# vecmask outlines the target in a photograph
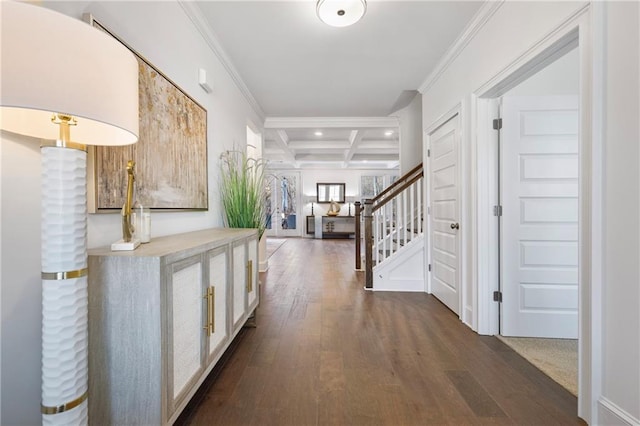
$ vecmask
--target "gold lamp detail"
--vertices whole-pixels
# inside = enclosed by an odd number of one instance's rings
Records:
[[[114,39],[80,21],[45,8],[15,1],[3,1],[1,7],[1,46],[0,129],[41,140],[42,179],[41,266],[42,290],[42,420],[44,425],[87,424],[88,403],[87,244],[87,145],[124,145],[134,143],[138,140],[138,72],[137,61],[131,52]]]

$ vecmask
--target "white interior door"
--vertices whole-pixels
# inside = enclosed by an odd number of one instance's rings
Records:
[[[458,167],[459,119],[457,115],[429,135],[429,147],[430,151],[428,169],[429,173],[430,207],[430,260],[431,270],[430,275],[431,293],[458,315],[460,311],[460,295],[459,226],[459,171]]]
[[[299,200],[300,174],[295,172],[288,172],[286,173],[277,173],[268,175],[268,183],[266,191],[267,195],[267,229],[266,231],[268,236],[301,236],[300,229],[304,223],[299,214]]]
[[[502,207],[500,249],[502,303],[501,308],[501,334],[507,336],[568,338],[578,338],[578,214],[579,210],[578,187],[579,166],[578,151],[579,142],[578,138],[579,118],[577,96],[537,96],[533,97],[503,97],[503,123],[500,146],[501,179],[500,188]]]

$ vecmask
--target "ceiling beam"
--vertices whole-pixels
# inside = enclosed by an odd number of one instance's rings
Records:
[[[348,167],[348,163],[350,162],[354,155],[364,135],[364,132],[360,130],[353,130],[350,135],[349,139],[350,145],[349,149],[345,155],[343,167],[344,168]]]
[[[291,150],[305,149],[348,149],[350,146],[350,142],[346,139],[342,140],[289,140],[288,145]]]
[[[341,153],[337,154],[319,154],[313,153],[315,154],[300,154],[296,156],[296,161],[301,162],[322,162],[324,161],[339,162],[343,161],[343,157]]]
[[[288,143],[288,136],[284,130],[277,130],[275,133],[275,139],[274,139],[276,143],[283,153],[285,157],[289,161],[297,168],[298,166],[296,162],[295,155],[293,151],[289,148]]]
[[[381,154],[394,155],[399,158],[398,150],[397,149],[389,148],[374,148],[364,149],[361,147],[355,155],[360,156],[372,154]]]
[[[367,161],[374,162],[379,161],[377,162],[383,161],[381,162],[397,161],[399,158],[397,154],[358,154],[353,157],[352,161],[356,162],[357,161]]]
[[[400,142],[396,139],[376,140],[370,139],[365,139],[361,142],[360,147],[393,147],[398,148],[399,143]]]

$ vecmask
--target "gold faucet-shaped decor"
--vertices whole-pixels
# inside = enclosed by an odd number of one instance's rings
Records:
[[[132,223],[132,208],[134,185],[135,177],[134,173],[135,163],[133,160],[129,160],[127,164],[127,172],[128,176],[127,185],[127,191],[125,203],[122,209],[122,218],[123,238],[124,242],[130,242],[134,231],[134,227]]]

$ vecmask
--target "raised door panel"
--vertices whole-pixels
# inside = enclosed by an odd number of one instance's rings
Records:
[[[501,289],[503,293],[503,302],[501,306],[501,334],[508,336],[562,338],[578,338],[579,196],[579,121],[578,98],[574,96],[536,96],[532,97],[504,97],[503,102],[503,126],[500,147],[502,216],[501,221]]]
[[[355,231],[355,218],[351,217],[344,217],[346,218],[341,218],[337,223],[337,227],[336,232],[347,233],[354,233]]]
[[[248,255],[247,274],[248,286],[247,290],[248,304],[247,312],[251,312],[256,306],[258,302],[259,287],[258,286],[258,240],[257,237],[249,239],[247,243]]]
[[[455,313],[460,314],[460,278],[459,257],[459,203],[458,164],[459,120],[456,115],[430,135],[430,146],[431,154],[429,158],[430,196],[431,211],[430,217],[430,236],[431,292]]]
[[[201,375],[204,367],[204,349],[205,343],[203,326],[204,322],[206,301],[203,297],[204,292],[203,279],[203,256],[199,254],[169,265],[168,295],[169,299],[168,308],[168,370],[167,375],[168,385],[169,417]]]
[[[239,242],[234,243],[232,251],[233,265],[233,284],[232,293],[233,297],[232,310],[233,329],[234,331],[243,324],[243,321],[246,317],[246,276],[247,269],[246,244],[244,240]]]
[[[211,323],[209,325],[208,352],[208,363],[218,356],[228,339],[229,335],[228,318],[227,314],[228,266],[228,251],[226,247],[223,247],[209,252],[208,257],[209,266],[208,277],[211,301],[207,308],[211,308],[212,312],[207,312],[207,321]]]

